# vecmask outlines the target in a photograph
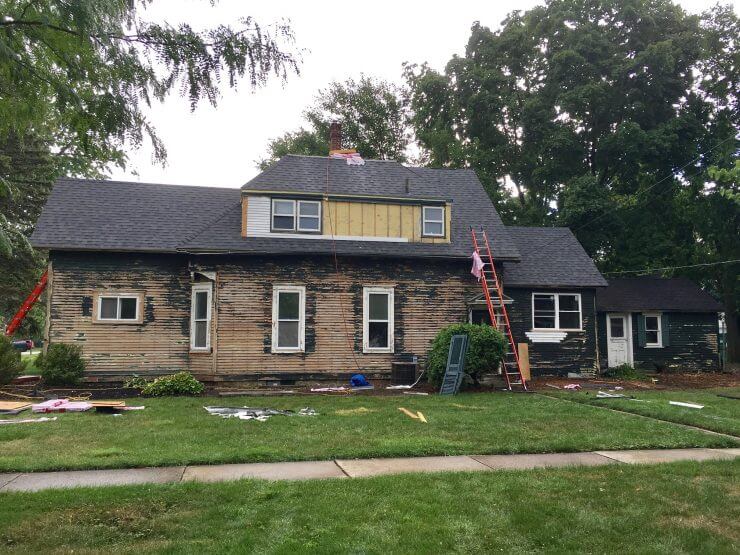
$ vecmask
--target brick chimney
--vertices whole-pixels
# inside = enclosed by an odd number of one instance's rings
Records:
[[[330,152],[337,151],[342,149],[342,140],[341,123],[336,121],[331,122],[329,130],[329,148]]]

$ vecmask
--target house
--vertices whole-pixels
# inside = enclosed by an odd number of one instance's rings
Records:
[[[719,324],[718,313],[722,311],[722,306],[707,293],[685,278],[648,277],[609,279],[609,286],[597,292],[598,329],[602,367],[612,367],[627,364],[645,368],[649,370],[677,369],[686,370],[719,370],[719,353],[718,346]]]
[[[278,377],[286,382],[324,379],[341,380],[358,371],[375,378],[388,377],[393,362],[416,356],[422,364],[433,336],[447,324],[481,319],[481,286],[470,273],[471,226],[486,229],[507,296],[506,301],[516,342],[528,342],[532,374],[593,370],[598,367],[595,294],[606,283],[569,229],[505,227],[473,170],[409,168],[393,161],[368,160],[357,166],[343,159],[288,155],[238,189],[72,179],[57,181],[32,236],[33,246],[49,250],[48,341],[82,344],[90,380],[117,380],[130,374],[154,375],[186,370],[209,382],[247,381]]]

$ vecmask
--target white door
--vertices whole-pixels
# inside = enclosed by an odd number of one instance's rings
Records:
[[[632,364],[631,324],[631,320],[628,314],[621,314],[609,313],[606,316],[607,322],[608,367],[615,367],[624,364]]]

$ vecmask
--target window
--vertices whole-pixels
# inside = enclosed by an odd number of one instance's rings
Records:
[[[283,199],[273,199],[272,204],[272,230],[283,231],[321,232],[321,203],[317,201],[310,201]]]
[[[533,329],[581,330],[582,326],[581,311],[581,294],[551,293],[533,293]]]
[[[272,348],[273,352],[300,352],[304,351],[305,331],[305,287],[299,286],[276,286],[273,290],[273,317]]]
[[[363,291],[363,351],[367,353],[376,352],[393,353],[394,326],[394,293],[393,288],[375,287],[365,287]]]
[[[645,314],[644,318],[645,326],[645,347],[662,347],[662,341],[661,318],[659,314]]]
[[[612,338],[620,339],[625,337],[624,322],[624,316],[609,316],[610,330],[610,334]]]
[[[445,211],[444,207],[431,207],[425,206],[423,209],[423,228],[422,232],[423,236],[441,237],[445,236],[444,223]]]
[[[139,297],[131,295],[101,296],[98,297],[98,320],[103,321],[120,321],[137,322],[139,319]]]
[[[200,284],[194,285],[192,289],[191,306],[191,350],[210,350],[211,295],[212,291],[212,287],[211,283]]]

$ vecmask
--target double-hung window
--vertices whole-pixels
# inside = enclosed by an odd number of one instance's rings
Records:
[[[305,343],[305,287],[301,286],[274,286],[273,292],[272,352],[303,352]]]
[[[121,322],[135,322],[139,320],[139,297],[134,295],[102,295],[98,297],[98,321]]]
[[[662,347],[662,337],[661,318],[660,314],[644,314],[645,340],[645,347]]]
[[[272,199],[272,206],[271,223],[273,231],[321,232],[321,203],[316,201],[285,199]]]
[[[210,333],[212,312],[211,307],[212,283],[195,284],[192,289],[191,304],[191,331],[190,346],[192,351],[206,351],[210,350]]]
[[[533,329],[570,330],[579,331],[582,327],[581,300],[580,294],[562,293],[533,293],[532,299],[533,321]]]
[[[394,323],[394,289],[387,287],[364,287],[363,292],[363,352],[368,353],[380,352],[393,353]]]
[[[445,213],[444,207],[438,207],[424,206],[422,210],[423,215],[422,218],[422,233],[424,236],[435,237],[444,237],[445,233],[444,225]]]

